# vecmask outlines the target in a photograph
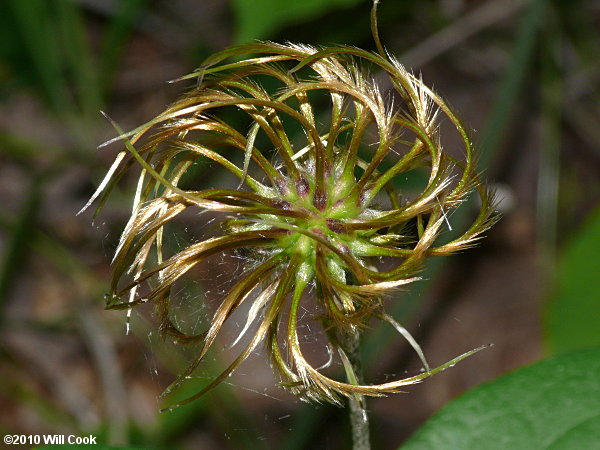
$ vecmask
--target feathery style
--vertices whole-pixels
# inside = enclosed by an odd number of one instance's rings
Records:
[[[120,176],[138,166],[141,170],[132,215],[122,234],[114,259],[114,273],[108,309],[130,309],[144,302],[155,303],[161,332],[182,343],[198,343],[198,353],[189,366],[165,392],[173,391],[199,366],[231,314],[244,303],[252,302],[242,334],[254,330],[247,344],[227,369],[200,392],[179,404],[196,399],[226,379],[261,343],[265,343],[282,386],[303,399],[339,403],[342,397],[379,396],[398,391],[450,366],[476,351],[469,352],[435,369],[430,369],[419,346],[405,329],[385,312],[382,297],[415,280],[429,257],[448,255],[471,246],[494,221],[492,197],[476,173],[473,145],[463,125],[447,103],[383,50],[374,26],[378,54],[347,46],[314,48],[306,45],[260,42],[228,48],[207,58],[197,71],[180,79],[197,80],[197,85],[151,121],[134,130],[112,140],[126,143],[90,203],[100,196],[102,205]],[[241,249],[252,253],[256,261],[222,299],[206,331],[196,336],[182,332],[169,315],[171,287],[187,272],[212,255]],[[359,384],[342,343],[344,335],[356,333],[373,318],[392,324],[418,353],[427,371],[415,376],[381,384]],[[321,324],[349,375],[347,383],[330,378],[304,358],[298,327],[299,310],[304,301],[316,301],[324,313],[314,319]],[[227,212],[222,235],[192,243],[175,254],[163,255],[163,227],[187,210]],[[210,160],[239,179],[239,186],[196,190],[179,187],[180,181],[194,163]],[[479,196],[479,212],[465,232],[450,240],[443,240],[449,216],[472,192]],[[427,173],[423,188],[416,196],[402,188],[408,171]],[[439,127],[442,118],[457,132],[452,155],[443,148]],[[384,97],[382,85],[394,93]],[[392,265],[377,264],[383,256]],[[139,286],[149,286],[141,297]],[[314,286],[313,300],[306,294]],[[377,82],[364,67],[379,77]]]

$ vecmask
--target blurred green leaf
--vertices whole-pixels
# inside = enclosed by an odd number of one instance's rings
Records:
[[[492,109],[487,118],[485,127],[481,137],[479,148],[481,153],[479,167],[484,170],[492,165],[496,150],[503,136],[504,131],[510,120],[512,110],[519,100],[519,96],[523,82],[530,68],[530,62],[535,54],[534,50],[540,24],[543,17],[545,2],[541,0],[532,0],[525,11],[518,28],[515,43],[512,49],[510,62],[500,83]]]
[[[562,36],[559,32],[557,15],[554,9],[547,7],[545,11],[544,29],[541,34],[544,44],[540,49],[541,58],[540,67],[540,141],[536,212],[538,249],[541,266],[542,275],[546,280],[555,272],[558,213],[559,184],[560,174],[561,128],[563,117],[564,92],[562,75],[564,71],[564,62],[562,57],[565,53]]]
[[[547,449],[575,450],[596,448],[600,438],[600,347],[554,357],[522,369],[476,388],[448,404],[422,427],[402,448],[403,450],[422,449],[483,449],[487,450],[502,449],[520,450]]]
[[[559,267],[557,293],[548,306],[545,322],[547,344],[551,352],[559,353],[593,345],[600,345],[600,277],[598,271],[597,259],[600,252],[600,208],[597,208],[581,230],[575,234],[565,247]]]
[[[41,197],[40,177],[34,176],[29,192],[22,206],[19,216],[11,230],[2,265],[0,267],[0,305],[4,303],[11,288],[23,270],[25,259],[27,252],[26,244],[34,233],[37,219],[38,209]],[[0,320],[4,317],[0,311]]]
[[[59,34],[59,43],[63,60],[63,69],[71,82],[74,93],[74,99],[83,113],[91,117],[95,117],[102,104],[100,88],[96,65],[86,33],[85,26],[80,8],[77,4],[67,0],[55,1],[54,11],[57,30]]]
[[[56,23],[48,18],[51,17],[51,7],[48,2],[37,0],[24,1],[10,0],[4,5],[3,15],[0,19],[0,23],[9,30],[8,36],[12,45],[5,56],[14,66],[15,74],[33,84],[41,93],[51,107],[58,112],[70,111],[71,106],[62,72],[61,52],[57,36]]]
[[[105,91],[109,92],[111,88],[129,37],[134,30],[134,26],[137,21],[149,2],[149,0],[123,0],[117,3],[115,13],[108,22],[106,28],[101,47],[99,64],[100,68],[100,76],[102,79],[102,85]]]
[[[285,2],[281,0],[231,0],[237,23],[234,42],[239,44],[248,42],[254,39],[265,39],[270,34],[284,26],[296,23],[301,23],[332,9],[349,7],[365,0],[307,0],[295,2]]]

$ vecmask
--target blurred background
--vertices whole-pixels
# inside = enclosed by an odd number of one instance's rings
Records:
[[[231,379],[200,400],[169,413],[159,414],[159,394],[185,366],[189,353],[158,338],[150,310],[132,314],[132,334],[125,336],[125,313],[102,309],[110,278],[110,261],[121,229],[127,221],[134,184],[124,179],[99,216],[92,221],[92,210],[76,216],[108,169],[119,147],[95,148],[115,133],[98,111],[104,110],[126,130],[153,118],[190,85],[166,82],[192,71],[206,56],[229,45],[263,39],[319,44],[343,43],[374,50],[369,26],[370,0],[229,0],[6,0],[0,3],[0,380],[0,433],[5,434],[94,434],[105,444],[149,448],[314,449],[350,448],[350,433],[345,409],[304,404],[277,388],[268,363],[259,354],[247,361]],[[494,345],[445,372],[392,397],[368,400],[374,448],[396,448],[443,404],[472,387],[550,355],[600,343],[600,275],[597,262],[600,251],[600,96],[596,87],[600,78],[600,3],[592,0],[384,0],[379,8],[380,32],[385,47],[451,103],[471,129],[481,153],[479,166],[498,191],[503,218],[474,251],[430,262],[423,280],[390,301],[390,310],[416,337],[434,366],[485,343]],[[419,361],[401,340],[384,327],[368,330],[362,345],[367,378],[377,381],[419,372]],[[204,365],[186,389],[196,390],[229,361],[217,354]],[[199,298],[211,291],[214,271],[189,289]],[[212,306],[189,312],[210,316]],[[211,174],[211,183],[219,184],[219,174]]]

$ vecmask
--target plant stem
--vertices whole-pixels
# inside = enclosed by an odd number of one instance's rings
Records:
[[[363,395],[349,399],[349,412],[353,443],[353,450],[370,450],[369,421],[366,406],[366,400]],[[352,333],[346,333],[344,337],[344,350],[353,369],[355,380],[351,380],[348,376],[348,381],[352,383],[362,383],[362,368],[360,354],[360,334],[358,330]]]

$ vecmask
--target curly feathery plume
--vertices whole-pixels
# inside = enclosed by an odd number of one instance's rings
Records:
[[[264,341],[283,386],[302,399],[338,403],[342,397],[381,396],[417,382],[452,365],[476,351],[469,352],[435,369],[430,369],[420,348],[407,331],[384,311],[383,296],[416,280],[428,257],[448,255],[469,247],[494,223],[492,196],[478,179],[472,143],[461,121],[442,99],[384,51],[373,26],[378,54],[347,46],[314,48],[304,45],[261,42],[228,48],[207,58],[197,71],[180,79],[197,80],[197,86],[149,122],[128,133],[123,133],[105,144],[122,140],[125,144],[90,203],[101,196],[101,206],[120,177],[135,166],[142,167],[131,217],[123,232],[113,260],[114,272],[108,309],[129,309],[146,302],[154,302],[160,321],[160,331],[182,343],[200,344],[195,360],[165,392],[170,393],[198,367],[231,314],[245,302],[252,302],[241,335],[255,326],[254,334],[236,359],[203,390],[180,404],[196,399],[223,381]],[[170,292],[175,282],[208,256],[237,249],[253,252],[258,263],[249,268],[221,301],[206,331],[197,335],[183,333],[169,315]],[[380,384],[360,384],[344,350],[343,335],[357,333],[372,317],[387,322],[404,336],[422,359],[426,371],[416,376]],[[300,343],[298,313],[310,286],[316,286],[314,297],[324,313],[314,319],[321,323],[348,374],[348,383],[332,379],[306,360]],[[188,209],[226,212],[222,235],[195,242],[175,254],[163,255],[163,227]],[[238,188],[186,189],[178,186],[191,165],[209,159],[239,179]],[[466,231],[446,242],[441,234],[449,225],[447,217],[474,191],[480,198],[480,211]],[[442,116],[455,130],[462,149],[453,148],[453,156],[443,149],[438,125]],[[402,189],[407,171],[427,172],[425,187],[415,196]],[[394,92],[394,106],[363,67],[385,75]],[[397,262],[393,267],[377,267],[381,256]],[[249,123],[242,131],[232,123]],[[149,286],[143,296],[138,288],[144,284]]]

